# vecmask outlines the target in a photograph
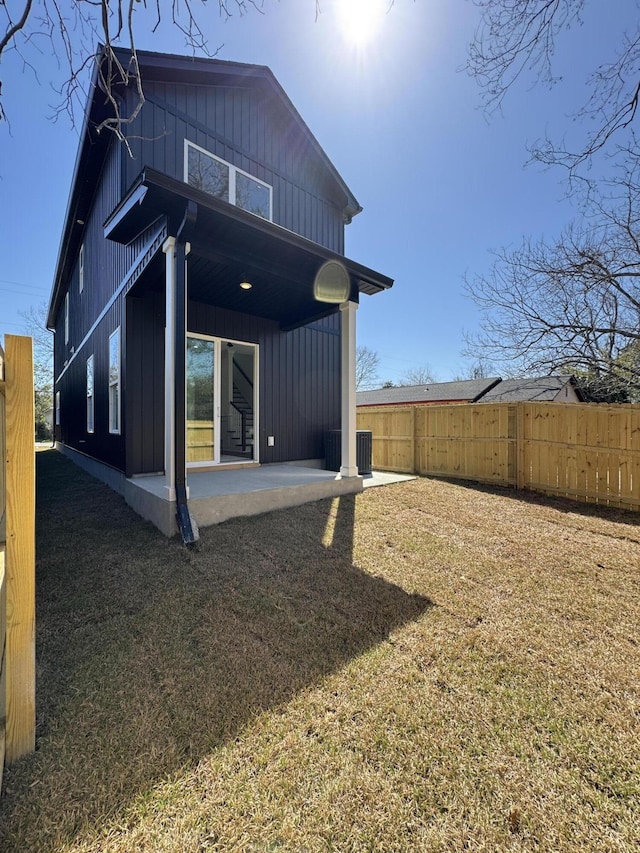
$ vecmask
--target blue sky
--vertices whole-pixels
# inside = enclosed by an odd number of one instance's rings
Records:
[[[396,380],[407,370],[427,363],[442,382],[464,370],[463,332],[478,328],[477,308],[463,293],[463,274],[486,272],[491,264],[490,248],[518,245],[523,237],[554,237],[576,214],[565,195],[561,172],[526,166],[527,146],[548,131],[557,137],[578,131],[570,117],[587,98],[586,78],[595,65],[612,58],[626,16],[635,25],[636,5],[624,0],[588,4],[583,26],[562,37],[558,52],[563,81],[550,92],[522,81],[506,100],[502,113],[486,120],[477,84],[461,70],[477,23],[477,9],[467,0],[398,0],[368,42],[360,43],[340,25],[336,6],[350,0],[324,0],[320,17],[315,21],[315,0],[265,0],[263,15],[253,11],[225,22],[211,9],[210,43],[222,59],[268,65],[365,209],[347,229],[346,255],[396,279],[392,291],[362,300],[358,316],[358,342],[380,353],[380,379]],[[61,80],[61,73],[46,52],[35,55],[40,79],[9,54],[0,68],[11,131],[0,125],[0,335],[23,332],[21,312],[49,297],[77,145],[77,133],[64,116],[54,123],[47,118],[57,98],[50,85]],[[140,29],[139,48],[184,53],[184,36],[165,23],[154,36]]]

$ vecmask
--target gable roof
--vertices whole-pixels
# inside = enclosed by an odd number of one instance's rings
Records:
[[[268,66],[215,59],[137,50],[137,56],[143,82],[179,82],[187,84],[257,86],[274,97],[290,120],[304,136],[309,146],[309,153],[317,157],[345,197],[344,210],[346,221],[361,212],[362,208],[328,156]],[[119,48],[116,52],[123,63],[130,52]]]
[[[397,405],[404,405],[415,403],[475,402],[500,381],[500,377],[464,380],[439,383],[431,383],[427,385],[403,386],[356,392],[356,406]]]
[[[503,380],[496,386],[488,391],[483,397],[481,402],[506,402],[533,401],[537,402],[554,401],[567,385],[572,386],[579,400],[585,400],[573,375],[553,375],[544,377],[529,377]]]
[[[137,50],[137,58],[143,83],[155,81],[167,81],[211,85],[238,85],[259,87],[275,99],[291,122],[304,137],[309,147],[310,155],[316,157],[344,198],[343,215],[347,223],[363,209],[268,67],[207,58],[192,57]],[[101,171],[110,145],[117,144],[114,134],[106,130],[97,135],[95,128],[109,115],[109,103],[99,85],[98,67],[104,60],[104,48],[100,47],[96,55],[69,195],[48,311],[47,326],[53,328],[61,301],[61,295],[76,258]],[[115,48],[118,59],[126,67],[131,54],[126,48]]]

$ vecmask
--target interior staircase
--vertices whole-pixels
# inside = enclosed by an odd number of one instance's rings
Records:
[[[224,452],[231,455],[249,459],[253,458],[254,435],[254,416],[253,405],[245,397],[234,381],[231,405],[233,413],[228,422]]]

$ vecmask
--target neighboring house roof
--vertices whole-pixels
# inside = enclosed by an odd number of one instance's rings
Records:
[[[401,405],[405,405],[414,403],[427,404],[455,402],[475,402],[500,381],[499,376],[490,378],[475,379],[411,386],[404,386],[357,392],[356,397],[356,406]]]
[[[528,377],[516,379],[505,379],[486,393],[482,398],[481,402],[553,401],[557,400],[561,401],[569,396],[574,400],[583,401],[584,398],[577,384],[575,377],[571,375],[554,375],[545,377]]]
[[[452,402],[478,402],[561,401],[568,397],[573,400],[585,401],[574,375],[553,375],[555,376],[512,379],[503,380],[499,377],[458,381],[412,386],[404,386],[357,392],[357,406],[368,406],[447,403]]]
[[[187,57],[139,50],[137,56],[143,82],[171,80],[202,85],[235,85],[261,87],[283,110],[293,129],[305,139],[307,155],[315,160],[338,190],[343,204],[342,212],[346,223],[363,209],[268,67],[206,58]],[[61,240],[48,313],[47,328],[53,328],[64,292],[65,285],[83,237],[84,225],[93,202],[96,183],[114,135],[105,129],[98,135],[94,129],[109,115],[109,103],[99,85],[98,64],[104,57],[101,47],[96,60],[79,145]],[[130,51],[118,48],[114,50],[123,65],[127,67]]]

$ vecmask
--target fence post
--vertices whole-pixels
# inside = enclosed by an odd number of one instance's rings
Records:
[[[6,447],[6,725],[6,761],[10,762],[35,749],[35,458],[34,435],[33,358],[31,338],[5,335]]]
[[[6,613],[6,544],[5,523],[6,519],[5,490],[5,463],[6,459],[5,444],[5,386],[4,353],[0,345],[0,791],[1,793],[5,756],[6,734],[6,693],[5,684],[6,670],[5,663]]]
[[[521,402],[516,402],[516,420],[515,418],[516,427],[516,485],[519,490],[525,488],[525,403]]]

